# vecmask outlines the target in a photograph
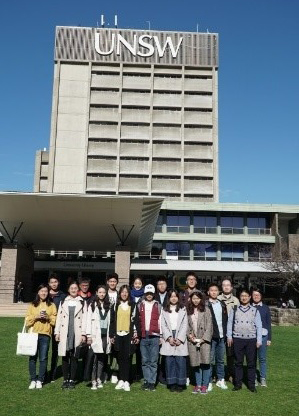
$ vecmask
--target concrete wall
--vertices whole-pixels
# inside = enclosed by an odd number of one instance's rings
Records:
[[[12,303],[14,300],[14,291],[17,283],[22,282],[24,286],[24,300],[28,301],[32,299],[32,282],[34,267],[34,256],[33,251],[23,247],[19,247],[8,245],[4,245],[2,248],[1,267],[0,274],[0,299],[1,303]]]
[[[55,69],[53,95],[53,102],[51,128],[50,161],[51,166],[48,191],[58,193],[84,193],[86,186],[86,154],[88,129],[89,113],[90,77],[90,68],[88,64],[80,65],[57,63]]]
[[[285,309],[273,307],[270,307],[271,313],[272,324],[282,326],[288,326],[299,325],[299,309]]]

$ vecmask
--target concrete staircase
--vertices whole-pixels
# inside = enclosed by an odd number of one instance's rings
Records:
[[[25,317],[25,315],[29,306],[29,303],[12,303],[10,304],[0,304],[0,317]]]

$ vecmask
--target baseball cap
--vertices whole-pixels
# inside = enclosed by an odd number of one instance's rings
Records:
[[[154,295],[155,291],[155,287],[153,285],[149,284],[145,286],[144,291],[145,295],[147,293],[153,293]]]

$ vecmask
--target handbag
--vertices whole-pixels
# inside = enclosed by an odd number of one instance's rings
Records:
[[[84,358],[88,352],[89,346],[86,342],[82,342],[81,344],[76,347],[75,352],[75,358],[80,359]]]
[[[26,332],[26,331],[25,321],[23,327],[22,332],[18,333],[17,344],[17,348],[16,355],[34,356],[35,355],[37,351],[38,337],[38,333],[36,333],[32,332],[32,328],[31,327],[31,332]]]

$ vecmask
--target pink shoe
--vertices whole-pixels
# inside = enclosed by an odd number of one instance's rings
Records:
[[[195,394],[201,393],[200,392],[200,386],[195,386],[193,389],[192,393]]]
[[[202,386],[200,390],[200,393],[203,394],[207,394],[208,392],[207,387],[206,386]]]

